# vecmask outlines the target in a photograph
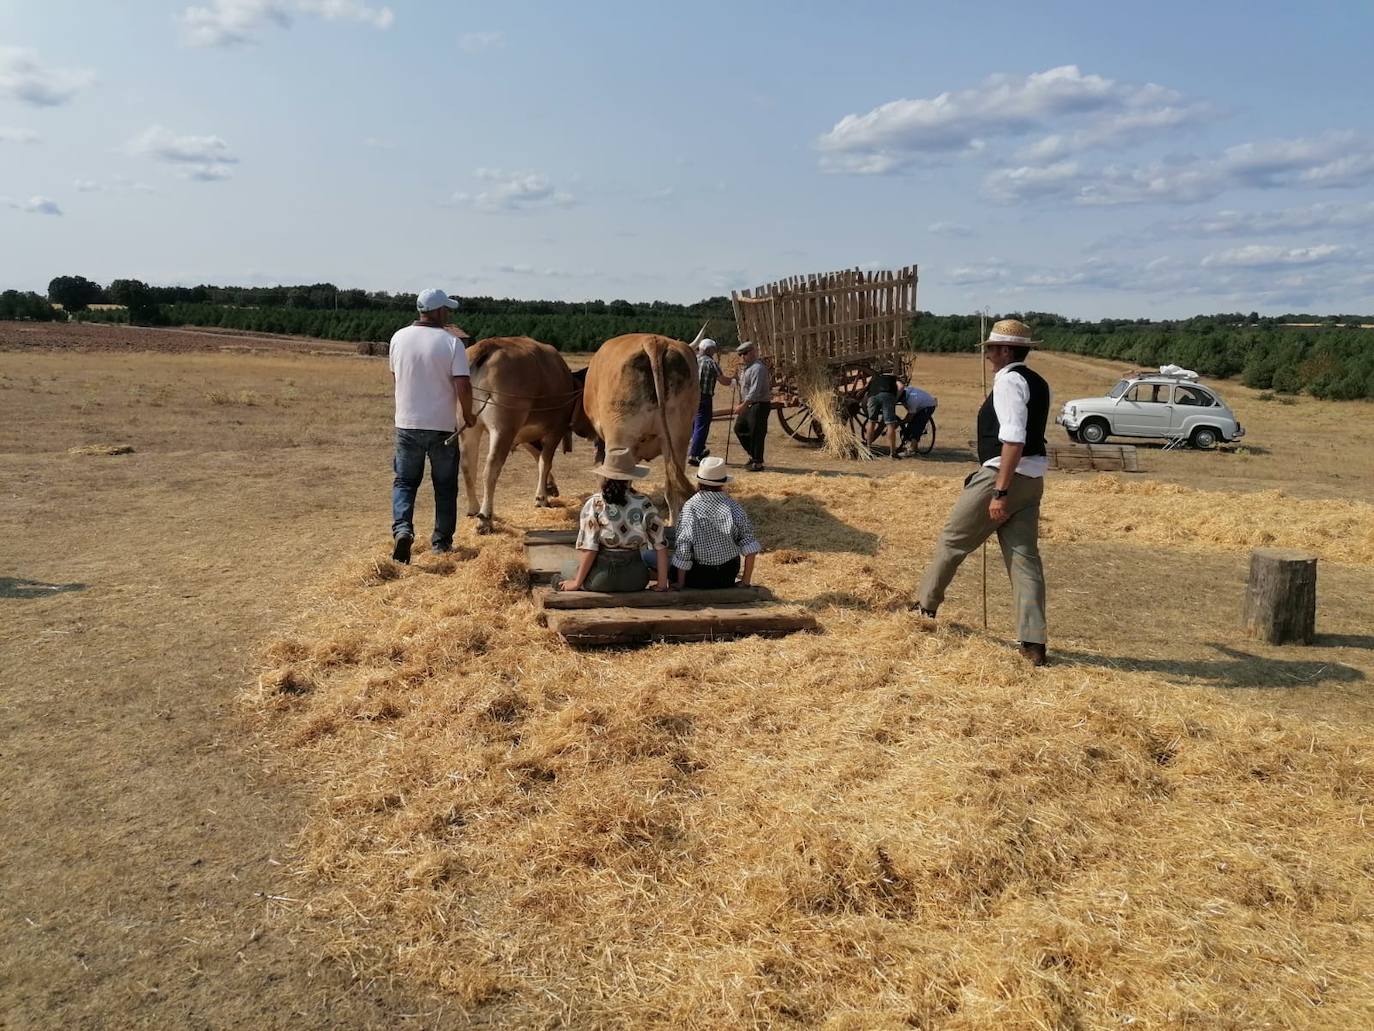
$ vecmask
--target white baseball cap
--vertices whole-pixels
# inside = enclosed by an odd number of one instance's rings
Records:
[[[704,352],[708,350],[717,350],[717,344],[713,339],[705,338],[699,342],[698,347],[699,351]]]
[[[417,311],[426,312],[442,308],[457,309],[459,305],[458,301],[449,297],[443,289],[431,288],[422,291],[418,294],[416,304]]]

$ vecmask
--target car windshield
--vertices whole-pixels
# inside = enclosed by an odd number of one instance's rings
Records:
[[[1125,392],[1129,385],[1129,381],[1123,379],[1114,386],[1107,396],[1113,399],[1121,397]]]

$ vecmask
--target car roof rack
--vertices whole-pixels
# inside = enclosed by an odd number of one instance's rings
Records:
[[[1158,369],[1142,369],[1128,374],[1128,378],[1140,378],[1151,377],[1190,383],[1197,383],[1200,377],[1194,372],[1170,373],[1162,372]]]

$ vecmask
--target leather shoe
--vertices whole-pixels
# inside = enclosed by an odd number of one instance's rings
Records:
[[[1033,666],[1038,667],[1046,665],[1048,660],[1045,644],[1033,642],[1022,642],[1019,649],[1020,656]]]
[[[413,541],[413,535],[402,533],[396,537],[392,556],[393,560],[403,564],[409,564],[410,560]]]

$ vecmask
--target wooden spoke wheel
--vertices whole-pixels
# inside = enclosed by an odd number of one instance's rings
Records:
[[[820,446],[824,441],[824,430],[809,405],[790,389],[783,392],[783,398],[777,405],[776,410],[779,424],[787,435],[798,442],[812,446]]]

